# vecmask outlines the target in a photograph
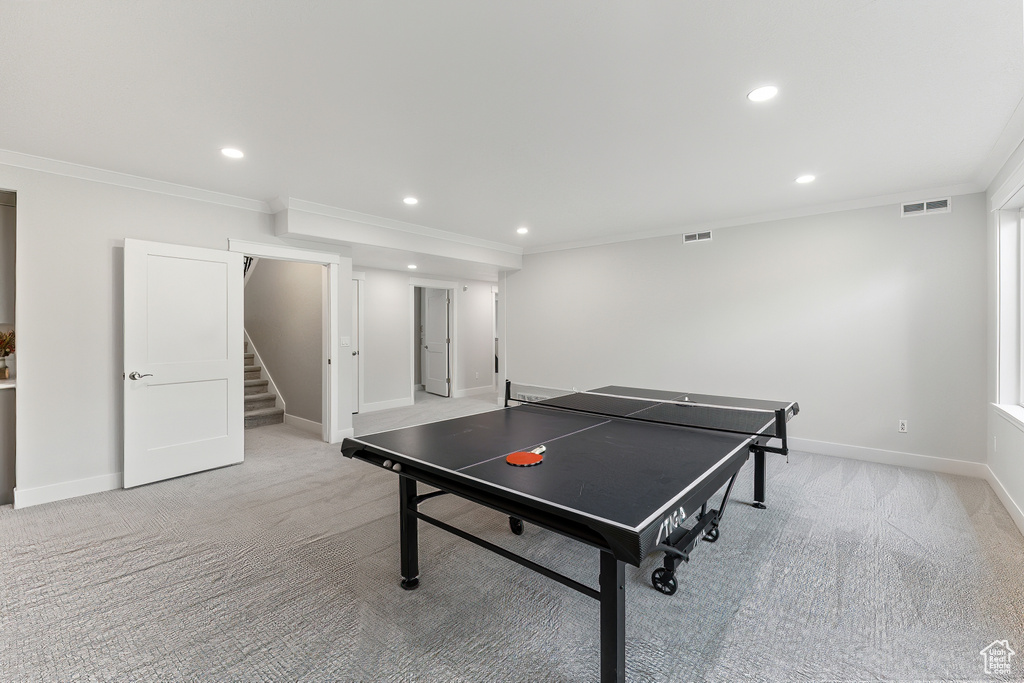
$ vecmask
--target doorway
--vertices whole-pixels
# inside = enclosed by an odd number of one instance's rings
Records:
[[[244,461],[243,372],[243,277],[244,255],[324,265],[321,278],[324,304],[322,347],[325,359],[320,434],[325,441],[340,441],[338,406],[339,375],[328,354],[338,349],[339,256],[229,239],[228,251],[125,239],[124,287],[124,487],[128,487]],[[182,346],[179,338],[202,341]],[[176,423],[160,418],[168,414],[176,416]],[[176,457],[164,457],[173,445]]]
[[[14,356],[9,355],[3,358],[4,371],[0,371],[0,505],[13,504],[16,479],[16,371],[14,365]],[[16,216],[17,204],[16,193],[0,190],[0,333],[13,333],[15,329],[15,294]]]
[[[323,434],[324,398],[323,385],[327,357],[323,335],[325,310],[323,303],[325,267],[319,264],[282,259],[252,258],[246,271],[244,290],[244,328],[246,344],[245,369],[245,425],[247,430],[284,423],[319,436]]]
[[[420,288],[422,293],[421,301],[422,331],[422,362],[421,367],[423,384],[427,393],[450,398],[451,381],[450,370],[450,349],[449,306],[450,302],[448,290],[435,288]]]
[[[318,273],[311,278],[320,282],[319,329],[308,330],[310,348],[318,347],[318,351],[310,351],[319,360],[315,370],[305,369],[305,374],[319,371],[319,402],[314,395],[305,397],[306,404],[305,413],[297,414],[285,399],[285,422],[316,435],[328,443],[339,442],[343,435],[339,427],[340,422],[337,409],[347,402],[341,399],[340,367],[343,362],[332,363],[332,358],[348,357],[351,338],[342,339],[339,335],[338,305],[340,294],[340,258],[337,254],[230,239],[229,246],[230,251],[237,251],[264,261],[274,261],[309,268],[319,266]],[[284,378],[271,375],[277,385],[285,384]],[[308,312],[307,317],[317,318],[314,312]],[[306,276],[313,271],[305,270]]]
[[[411,313],[413,333],[412,384],[413,402],[434,396],[448,398],[452,396],[455,383],[455,299],[456,283],[441,281],[414,279],[410,282],[412,292]]]
[[[363,361],[361,353],[363,335],[364,287],[365,274],[353,272],[352,285],[352,322],[351,351],[348,357],[352,379],[351,386],[351,398],[352,414],[358,414],[361,410],[363,402]]]
[[[501,386],[500,377],[500,346],[499,323],[499,291],[496,286],[492,286],[491,290],[492,294],[492,313],[494,348],[494,371],[493,386],[497,387]]]

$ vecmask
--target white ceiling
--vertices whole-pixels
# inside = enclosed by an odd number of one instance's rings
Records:
[[[1024,50],[1021,0],[725,0],[717,2],[552,0],[374,0],[265,2],[212,0],[31,2],[0,1],[0,148],[264,201],[287,197],[537,251],[560,245],[677,231],[696,226],[866,201],[878,197],[983,190],[1024,134]],[[780,96],[765,105],[748,102],[746,92],[767,82],[779,86]],[[239,146],[247,157],[234,162],[219,155],[223,146]],[[804,172],[819,178],[807,186],[792,182]],[[401,203],[406,194],[421,199],[415,208]],[[521,224],[532,230],[525,238],[515,234]]]

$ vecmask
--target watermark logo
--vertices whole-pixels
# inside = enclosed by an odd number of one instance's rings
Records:
[[[686,512],[681,505],[677,510],[670,513],[664,518],[660,526],[656,544],[660,544],[663,539],[668,540],[672,533],[683,524],[686,518]]]
[[[1008,640],[995,640],[980,652],[984,662],[984,673],[991,675],[1003,675],[1010,674],[1012,665],[1011,660],[1016,653],[1010,648]]]

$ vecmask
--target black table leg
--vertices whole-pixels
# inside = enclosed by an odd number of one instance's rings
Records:
[[[625,683],[625,564],[609,552],[602,551],[600,561],[600,616],[601,638],[601,683]]]
[[[418,505],[417,500],[417,481],[404,476],[400,476],[400,541],[402,588],[409,590],[418,587],[418,521],[416,514]]]
[[[759,509],[767,509],[764,503],[765,499],[766,454],[764,450],[757,448],[754,451],[754,496],[755,500],[753,507]]]

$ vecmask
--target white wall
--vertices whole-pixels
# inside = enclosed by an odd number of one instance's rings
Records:
[[[273,233],[273,216],[257,211],[0,164],[0,187],[18,192],[17,297],[18,367],[17,410],[17,495],[36,503],[119,487],[122,468],[122,376],[123,240],[127,237],[226,250],[228,238],[283,244]],[[344,280],[339,315],[340,335],[350,335],[351,322],[349,288]],[[341,392],[345,406],[339,406],[339,429],[352,429],[347,391]]]
[[[410,279],[408,273],[360,268],[356,265],[355,269],[366,274],[363,282],[362,341],[360,353],[362,360],[363,411],[411,404],[412,371],[410,366],[412,350],[413,331],[410,307]]]
[[[406,272],[370,269],[355,267],[357,271],[364,272],[363,344],[360,353],[363,360],[363,410],[368,412],[412,403],[414,327],[414,292],[413,279],[422,280],[421,276],[412,277]],[[470,280],[458,280],[455,287],[454,312],[456,334],[453,343],[455,369],[454,396],[489,392],[493,384],[492,283]]]
[[[928,457],[980,463],[985,460],[986,270],[986,216],[982,194],[953,197],[953,213],[900,219],[898,206],[883,206],[717,230],[712,241],[683,245],[678,236],[525,256],[522,271],[507,275],[508,377],[514,381],[561,387],[593,387],[616,384],[798,401],[802,412],[791,424],[791,436],[818,451],[929,467]],[[900,418],[909,419],[909,433],[896,433]]]
[[[568,386],[596,386],[612,382],[800,401],[803,413],[792,423],[793,436],[815,443],[979,462],[985,459],[987,432],[999,429],[986,412],[986,248],[983,197],[954,197],[952,214],[899,220],[895,205],[717,230],[713,242],[684,246],[674,237],[526,256],[523,271],[507,275],[501,303],[507,315],[508,373],[513,380]],[[17,297],[18,335],[17,481],[19,492],[51,500],[119,486],[122,463],[122,244],[125,237],[224,249],[229,238],[275,243],[272,216],[252,210],[0,164],[0,188],[18,191]],[[365,400],[385,402],[410,396],[412,341],[409,274],[367,270],[365,337]],[[492,366],[490,283],[467,281],[458,286],[457,392],[489,385]],[[1024,434],[1018,430],[989,460],[1017,501],[1024,501],[1024,482],[1018,482]],[[350,335],[349,270],[343,272],[338,334]],[[338,409],[341,431],[352,429],[347,404]],[[898,418],[910,419],[910,434],[896,434]]]
[[[455,293],[459,314],[459,343],[457,348],[459,372],[456,389],[457,394],[476,393],[483,394],[494,385],[493,296],[492,289],[493,283],[470,281],[461,282]]]

